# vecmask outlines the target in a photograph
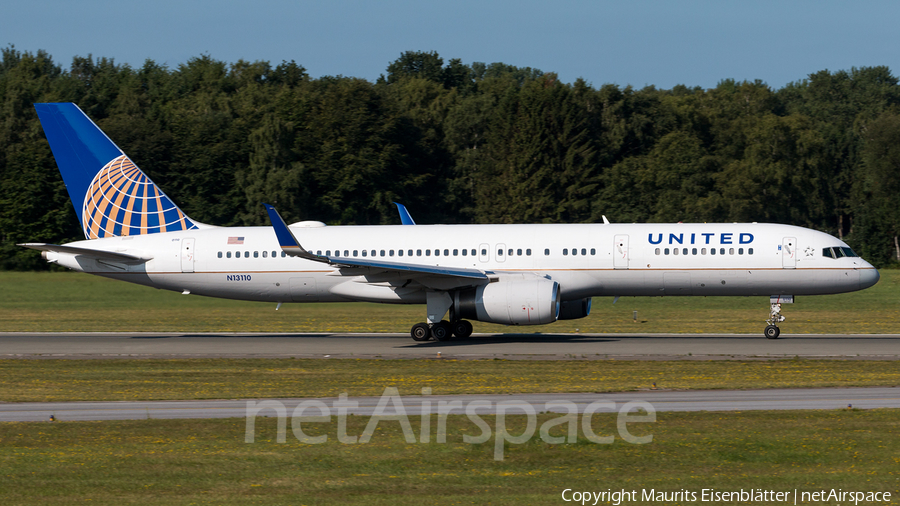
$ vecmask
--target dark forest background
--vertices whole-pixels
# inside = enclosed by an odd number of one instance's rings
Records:
[[[839,236],[879,267],[898,262],[900,226],[900,85],[886,66],[817,72],[775,91],[763,82],[722,81],[712,90],[679,85],[669,90],[560,82],[554,73],[502,64],[465,63],[430,52],[404,52],[376,82],[341,75],[311,79],[302,65],[292,62],[221,62],[205,54],[171,69],[148,60],[138,69],[104,58],[76,57],[66,70],[43,51],[22,53],[11,46],[1,51],[0,87],[0,269],[44,269],[38,254],[15,246],[17,242],[65,242],[84,238],[32,105],[36,102],[75,101],[192,219],[223,226],[269,224],[260,201],[274,203],[288,222],[310,219],[333,224],[399,224],[393,201],[404,202],[418,223],[599,222],[604,214],[613,222],[778,222],[814,228]]]

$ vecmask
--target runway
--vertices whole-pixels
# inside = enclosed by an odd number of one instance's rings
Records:
[[[754,359],[773,359],[789,357],[900,360],[900,334],[827,335],[819,334],[782,335],[778,340],[769,340],[756,334],[478,334],[466,340],[441,342],[415,342],[406,334],[350,334],[328,333],[304,334],[228,334],[136,333],[0,333],[0,358],[250,358],[254,357],[339,358],[394,358],[415,359],[440,357],[446,359],[594,359],[651,360],[673,359],[706,360],[743,358]]]
[[[848,388],[727,391],[652,391],[609,393],[418,396],[398,396],[391,400],[378,397],[352,397],[340,400],[346,407],[348,415],[372,416],[381,401],[383,405],[381,413],[390,415],[401,411],[411,417],[426,413],[437,414],[442,402],[446,414],[465,414],[470,403],[480,400],[481,406],[473,405],[474,412],[481,415],[495,414],[501,405],[507,414],[528,413],[528,405],[535,414],[545,411],[566,413],[569,409],[562,405],[570,402],[582,414],[591,403],[599,401],[611,403],[601,407],[598,412],[619,411],[627,402],[640,401],[650,404],[644,409],[659,411],[725,411],[809,409],[845,409],[849,406],[860,409],[900,408],[900,387]],[[282,407],[281,416],[291,416],[297,405],[304,401],[317,401],[331,410],[331,415],[337,415],[337,398],[315,399],[213,400],[188,401],[90,402],[27,403],[0,404],[0,422],[27,421],[48,421],[51,415],[58,421],[153,419],[219,418],[247,417],[249,403],[251,415],[276,417]],[[317,408],[303,414],[307,416],[321,414]]]

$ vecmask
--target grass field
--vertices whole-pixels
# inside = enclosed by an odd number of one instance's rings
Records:
[[[480,429],[464,416],[449,416],[446,443],[406,443],[397,421],[381,421],[370,443],[345,445],[336,441],[336,422],[304,426],[308,435],[329,434],[326,444],[302,444],[288,431],[287,443],[275,443],[275,419],[257,419],[256,442],[246,444],[244,419],[31,423],[0,423],[0,502],[5,505],[64,504],[261,504],[270,505],[293,504],[564,504],[560,494],[567,487],[578,491],[643,490],[696,492],[698,501],[661,501],[663,505],[698,502],[702,488],[726,491],[757,489],[794,492],[828,490],[892,492],[892,503],[900,493],[899,410],[840,410],[706,413],[657,413],[657,421],[630,428],[638,436],[653,435],[651,444],[631,445],[616,437],[612,445],[587,442],[580,428],[577,443],[552,445],[535,438],[521,445],[508,444],[503,462],[493,460],[494,439],[481,444],[464,444],[462,434],[479,435]],[[615,418],[610,414],[595,415],[592,426],[597,435],[615,434]],[[359,435],[368,421],[368,417],[348,417],[347,435]],[[525,430],[523,417],[507,418],[508,433],[516,436]],[[419,417],[409,417],[414,431],[419,434]],[[559,415],[539,415],[539,425]],[[485,416],[484,421],[494,428],[494,418]],[[563,425],[550,433],[562,435]]]
[[[143,331],[212,332],[408,332],[411,325],[424,319],[425,307],[358,303],[286,304],[276,313],[275,304],[234,301],[179,294],[73,272],[34,273],[0,272],[0,331]],[[768,299],[764,297],[702,297],[622,298],[614,306],[611,298],[594,298],[591,317],[579,320],[560,321],[550,325],[515,328],[516,331],[554,333],[579,331],[584,333],[683,332],[761,333],[768,311]],[[783,333],[900,333],[900,271],[881,271],[882,279],[876,286],[863,291],[840,295],[797,297],[797,303],[783,306],[787,320],[781,326]],[[511,331],[511,327],[475,322],[475,332],[503,333]],[[637,324],[633,319],[633,311],[638,311]]]
[[[0,360],[0,402],[159,400],[302,397],[333,397],[345,392],[352,396],[380,396],[385,387],[397,387],[403,395],[420,395],[422,387],[430,387],[435,395],[454,394],[477,394],[629,391],[647,389],[654,383],[661,389],[739,389],[892,386],[900,385],[900,361],[779,360],[773,361],[617,361],[608,360],[528,361],[486,360],[482,361],[428,360],[202,359],[167,360],[133,359],[88,360],[13,360]]]

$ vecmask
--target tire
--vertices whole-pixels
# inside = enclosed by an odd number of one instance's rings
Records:
[[[431,328],[431,334],[434,339],[438,341],[445,341],[449,340],[452,336],[452,330],[451,326],[448,322],[442,321],[434,324]]]
[[[427,341],[431,338],[431,330],[426,323],[419,323],[412,326],[410,333],[413,340],[418,342]]]
[[[777,339],[780,334],[780,328],[774,325],[770,325],[765,328],[764,334],[767,339]]]
[[[473,330],[473,326],[469,321],[465,320],[458,320],[452,324],[453,333],[457,338],[461,339],[465,339],[471,336]]]

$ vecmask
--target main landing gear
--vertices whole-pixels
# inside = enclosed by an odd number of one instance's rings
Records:
[[[454,336],[460,339],[468,338],[473,333],[473,326],[468,320],[458,320],[452,323],[445,320],[430,325],[427,323],[418,323],[412,326],[410,333],[413,340],[421,342],[433,338],[437,341],[445,341],[449,340]]]

